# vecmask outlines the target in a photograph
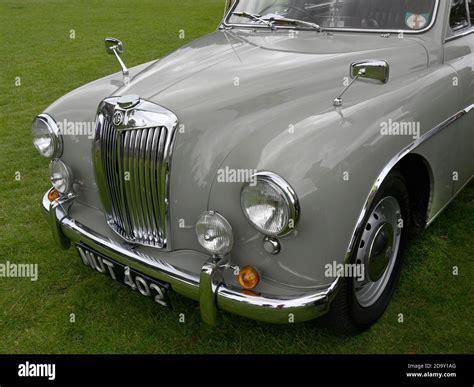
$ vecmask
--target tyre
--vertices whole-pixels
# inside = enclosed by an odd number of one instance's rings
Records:
[[[365,218],[354,247],[350,261],[353,265],[360,265],[362,276],[343,279],[338,294],[330,306],[329,312],[321,320],[323,324],[340,334],[357,334],[373,325],[383,314],[392,297],[400,276],[408,232],[410,224],[410,204],[407,184],[402,174],[395,169],[386,178],[379,189]]]

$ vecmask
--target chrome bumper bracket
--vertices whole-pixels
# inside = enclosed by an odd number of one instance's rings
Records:
[[[48,221],[52,230],[53,238],[58,245],[61,249],[66,250],[70,248],[71,244],[70,239],[66,237],[63,233],[61,228],[61,224],[62,220],[68,216],[69,209],[72,204],[75,197],[74,196],[70,196],[63,199],[59,199],[51,202],[49,208]]]
[[[223,282],[222,270],[229,261],[229,256],[223,258],[217,257],[211,257],[203,266],[200,274],[199,295],[201,318],[210,325],[215,325],[217,318],[217,300],[218,288]]]

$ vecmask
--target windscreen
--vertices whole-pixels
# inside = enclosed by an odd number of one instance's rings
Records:
[[[264,24],[262,20],[286,18],[300,20],[317,24],[326,29],[356,29],[379,30],[418,31],[428,28],[435,14],[436,0],[335,0],[331,1],[325,0],[239,0],[233,10],[236,14],[229,16],[227,22],[231,24],[242,24],[249,25]],[[242,12],[260,17],[260,20],[246,16],[242,16]],[[275,27],[285,24],[276,22]],[[303,25],[294,24],[295,29]]]

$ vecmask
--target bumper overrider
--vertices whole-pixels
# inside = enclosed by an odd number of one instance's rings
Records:
[[[101,235],[76,221],[68,215],[68,210],[75,200],[73,196],[49,202],[47,192],[42,199],[42,210],[52,230],[54,240],[63,249],[68,249],[72,244],[83,243],[103,255],[150,277],[169,284],[174,291],[189,298],[199,301],[202,320],[213,325],[216,321],[217,311],[219,309],[253,319],[273,323],[286,323],[308,321],[326,313],[340,283],[339,277],[327,287],[293,297],[278,297],[274,295],[254,294],[239,288],[225,284],[223,278],[223,270],[229,267],[228,258],[218,259],[212,257],[203,265],[199,276],[182,270],[169,264],[156,259],[145,262],[141,256],[134,251],[133,247],[126,244],[121,244]]]

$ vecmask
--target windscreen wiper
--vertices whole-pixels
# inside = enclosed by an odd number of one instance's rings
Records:
[[[246,12],[233,12],[232,15],[240,17],[245,17],[252,20],[261,22],[262,23],[267,25],[268,27],[273,28],[274,28],[273,24],[275,23],[271,21],[266,19],[262,19],[260,15]]]
[[[273,27],[275,22],[286,22],[292,24],[303,26],[310,27],[321,33],[322,29],[320,25],[316,23],[295,19],[283,17],[278,16],[280,17],[275,17],[260,19],[266,21],[273,23],[272,24]]]

